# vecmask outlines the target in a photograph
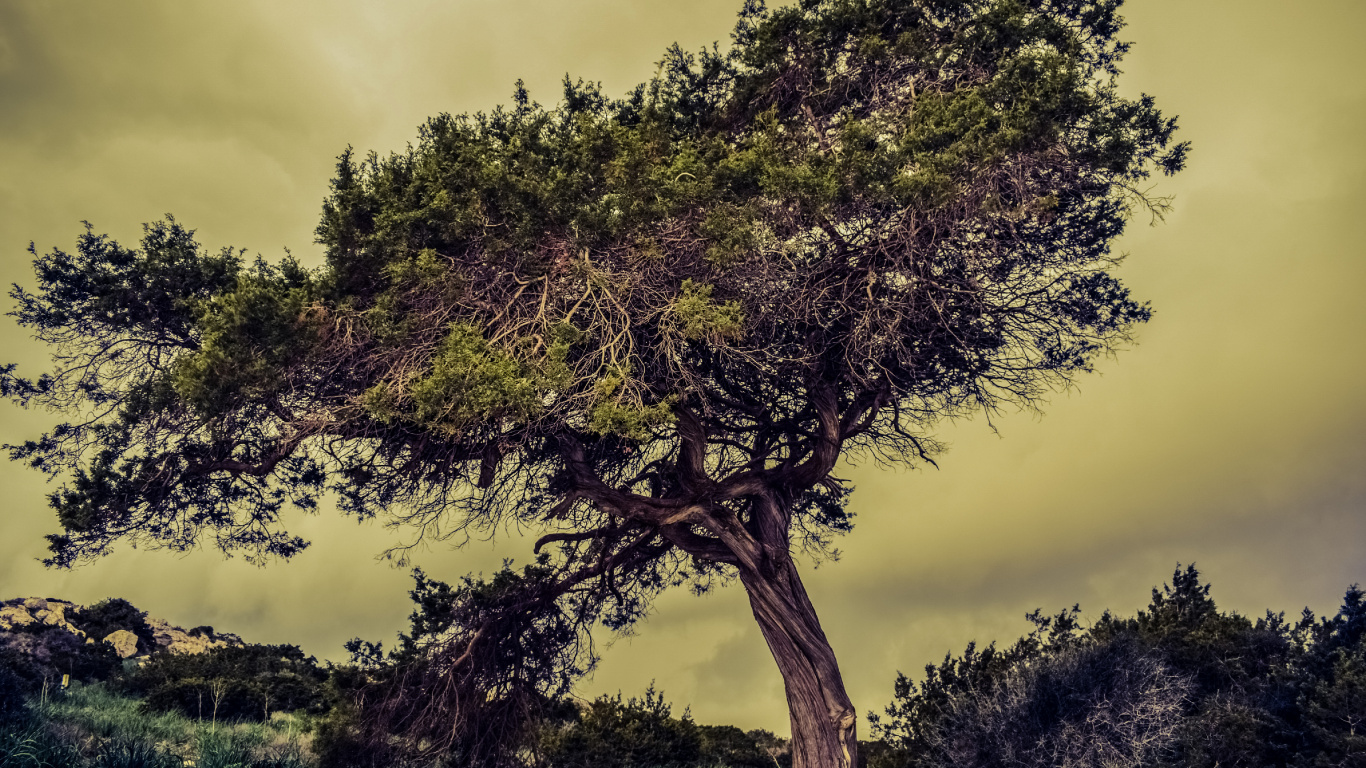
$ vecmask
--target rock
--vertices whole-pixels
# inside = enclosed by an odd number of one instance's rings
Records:
[[[0,608],[0,629],[7,630],[17,626],[23,626],[34,623],[34,619],[23,605],[7,605]]]
[[[27,637],[36,630],[51,627],[68,632],[74,646],[101,642],[99,637],[87,637],[85,632],[71,623],[82,607],[67,601],[34,597],[0,601],[0,648],[12,647],[30,654],[45,655],[45,651],[28,647],[38,642]],[[131,658],[142,652],[202,653],[219,647],[241,647],[246,644],[237,635],[217,632],[205,625],[187,631],[162,619],[147,617],[146,622],[154,637],[154,646],[139,648],[136,634],[129,629],[113,631],[104,640],[112,645],[122,658]],[[16,632],[20,627],[27,628],[23,633]]]
[[[242,641],[234,635],[192,630],[188,632],[163,620],[155,618],[148,618],[147,622],[154,635],[158,647],[174,653],[202,653],[214,648],[243,645]]]
[[[104,638],[104,642],[113,646],[115,650],[122,659],[129,659],[138,653],[138,638],[133,632],[126,630],[117,630]]]
[[[48,600],[45,608],[33,613],[34,618],[46,624],[59,626],[74,632],[80,632],[71,625],[66,616],[67,609],[71,607],[71,604]]]

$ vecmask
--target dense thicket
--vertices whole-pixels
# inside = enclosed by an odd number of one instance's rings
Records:
[[[122,675],[118,681],[120,689],[143,699],[144,705],[149,711],[177,711],[188,716],[203,719],[212,717],[233,720],[265,720],[275,711],[321,714],[331,709],[335,700],[327,685],[330,672],[294,645],[247,645],[213,648],[197,654],[160,653]]]
[[[771,11],[748,0],[728,50],[668,51],[655,78],[615,100],[588,83],[566,81],[562,103],[543,109],[519,86],[510,109],[429,120],[412,149],[385,157],[342,154],[317,232],[326,260],[318,271],[205,250],[174,220],[151,225],[136,249],[88,231],[74,252],[34,253],[37,290],[15,289],[18,321],[55,349],[56,371],[33,380],[4,369],[2,393],[73,416],[47,435],[12,449],[14,457],[69,480],[51,498],[64,532],[51,537],[52,564],[65,567],[106,552],[118,539],[185,550],[203,539],[259,557],[292,555],[306,544],[280,526],[286,505],[312,510],[327,489],[361,517],[384,513],[433,539],[516,521],[542,529],[539,562],[468,589],[445,632],[423,647],[404,674],[423,696],[369,709],[419,753],[440,753],[494,708],[516,713],[537,697],[562,693],[592,662],[591,627],[629,627],[665,587],[739,579],[787,686],[798,767],[853,765],[857,715],[793,560],[793,545],[817,552],[851,525],[834,467],[850,451],[898,462],[930,459],[938,419],[1010,403],[1030,407],[1123,343],[1150,312],[1117,281],[1111,245],[1145,195],[1148,177],[1181,169],[1187,150],[1150,98],[1118,95],[1120,0],[805,0]]]
[[[1154,590],[1151,605],[1132,619],[1105,614],[1091,626],[1079,625],[1075,608],[1052,617],[1031,614],[1036,630],[1007,649],[973,647],[928,668],[920,684],[899,675],[893,702],[882,716],[873,716],[875,733],[883,740],[871,763],[875,768],[967,768],[978,766],[1174,766],[1200,768],[1231,766],[1366,766],[1366,594],[1352,586],[1335,616],[1317,619],[1307,609],[1297,622],[1271,612],[1255,620],[1218,609],[1193,566],[1176,572],[1170,585]]]

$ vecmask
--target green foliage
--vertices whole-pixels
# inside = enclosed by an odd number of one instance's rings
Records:
[[[321,765],[331,768],[388,768],[404,764],[383,744],[372,742],[366,738],[357,707],[344,702],[318,721],[315,726],[312,750]]]
[[[898,675],[895,698],[883,717],[871,716],[881,746],[870,751],[871,765],[879,768],[996,765],[1003,759],[1019,765],[1155,764],[1200,768],[1230,765],[1291,767],[1352,765],[1366,754],[1360,723],[1366,722],[1365,603],[1360,589],[1350,588],[1337,615],[1317,621],[1308,611],[1299,623],[1289,624],[1277,613],[1255,621],[1218,609],[1193,566],[1176,572],[1170,585],[1154,590],[1151,604],[1131,620],[1107,614],[1088,628],[1076,623],[1076,609],[1048,619],[1031,613],[1036,630],[1006,650],[968,648],[965,654],[928,667],[921,684]],[[1113,745],[1108,761],[1101,747]]]
[[[739,263],[754,249],[758,242],[752,213],[748,216],[743,208],[729,204],[722,204],[711,210],[699,226],[699,233],[707,243],[705,254],[707,261],[716,267],[724,269]],[[688,292],[689,283],[685,281],[684,294]]]
[[[862,0],[745,8],[729,51],[666,52],[657,77],[615,100],[590,83],[565,81],[561,104],[542,108],[519,86],[510,107],[428,120],[411,150],[383,157],[342,153],[317,232],[327,263],[312,273],[291,260],[246,263],[240,251],[205,252],[174,219],[148,226],[140,248],[127,248],[88,231],[74,252],[34,253],[37,290],[15,289],[18,322],[74,355],[72,364],[32,381],[4,368],[0,391],[62,410],[92,403],[107,418],[74,422],[14,449],[14,457],[71,480],[52,499],[66,532],[51,539],[56,565],[99,555],[120,535],[182,550],[209,528],[222,546],[258,556],[288,556],[306,545],[278,528],[286,503],[311,509],[328,482],[358,514],[425,503],[434,487],[459,499],[458,485],[488,465],[541,488],[563,466],[544,440],[633,441],[674,449],[678,408],[696,410],[716,438],[814,434],[813,381],[833,388],[840,408],[872,407],[859,445],[899,460],[920,460],[933,444],[918,437],[935,419],[1004,401],[1032,402],[1122,343],[1149,314],[1111,275],[1110,243],[1122,231],[1143,178],[1180,169],[1187,149],[1150,98],[1125,99],[1117,91],[1119,2],[979,0],[955,4]],[[594,472],[623,472],[647,452],[593,451]],[[713,448],[719,471],[763,461]],[[787,441],[764,439],[744,450],[787,451]],[[737,389],[762,398],[762,407],[738,407]]]
[[[239,273],[233,289],[196,303],[198,350],[177,360],[170,372],[170,383],[179,397],[205,415],[215,415],[231,410],[242,402],[258,399],[278,390],[281,380],[279,371],[304,359],[317,342],[315,318],[310,313],[315,291],[309,275],[290,258],[275,266],[258,259],[252,270]]]
[[[742,332],[744,320],[740,304],[734,300],[720,305],[712,300],[713,287],[708,285],[697,285],[691,280],[685,280],[682,285],[680,295],[673,308],[684,338],[699,340],[706,339],[718,341],[739,336]]]
[[[1307,740],[1317,745],[1319,749],[1308,764],[1316,766],[1338,766],[1366,759],[1366,646],[1351,650],[1339,648],[1332,652],[1334,661],[1330,675],[1304,686],[1298,703]]]
[[[646,765],[661,768],[680,768],[699,765],[702,755],[702,739],[698,728],[686,712],[679,718],[672,717],[670,706],[651,685],[642,698],[622,699],[621,695],[601,697],[587,704],[569,724],[551,730],[539,738],[537,744],[541,759],[555,768],[633,768]]]
[[[67,692],[53,690],[44,706],[35,706],[28,720],[6,727],[0,725],[0,765],[63,768],[155,768],[185,765],[192,761],[199,768],[302,768],[310,764],[299,738],[307,724],[292,719],[264,724],[234,724],[199,722],[175,713],[147,713],[136,699],[121,695],[102,684],[84,685],[76,682]],[[4,763],[7,753],[20,761]]]
[[[326,685],[329,674],[294,645],[249,645],[244,647],[220,647],[196,654],[159,654],[126,674],[121,681],[122,689],[143,698],[143,707],[151,712],[175,712],[198,719],[261,721],[269,718],[271,712],[301,712],[320,715],[330,709],[332,701]]]
[[[671,707],[651,685],[640,698],[604,695],[592,701],[566,705],[561,711],[547,717],[527,751],[535,755],[535,764],[549,768],[781,768],[790,764],[786,741],[764,731],[745,732],[733,726],[696,725],[687,712],[674,718]]]
[[[588,432],[602,436],[619,436],[638,442],[647,442],[656,436],[662,428],[672,425],[676,419],[671,407],[675,398],[667,398],[652,405],[644,405],[625,401],[623,385],[629,373],[618,371],[606,374],[597,381],[595,388],[596,401],[590,414]]]
[[[698,730],[701,740],[701,755],[700,764],[708,768],[712,766],[725,766],[729,768],[790,768],[791,758],[788,740],[780,738],[770,732],[760,729],[745,732],[734,726],[698,725]]]
[[[538,392],[528,370],[508,356],[490,348],[476,327],[461,324],[451,329],[434,361],[430,374],[413,385],[411,390],[416,409],[416,418],[424,422],[440,424],[443,428],[457,432],[474,420],[508,418],[524,421],[539,404]]]
[[[367,411],[385,423],[402,418],[446,435],[459,435],[475,424],[491,420],[525,421],[538,410],[546,388],[552,378],[488,344],[475,326],[457,323],[444,339],[428,373],[412,382],[402,392],[381,383],[366,392],[362,401]],[[550,350],[562,362],[568,344],[563,344]]]

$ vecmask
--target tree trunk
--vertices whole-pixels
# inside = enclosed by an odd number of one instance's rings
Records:
[[[819,624],[819,620],[802,584],[794,562],[787,556],[769,559],[764,574],[741,567],[741,581],[745,585],[754,614],[783,677],[790,714],[793,768],[853,768],[857,763],[856,712],[845,690],[834,654]]]

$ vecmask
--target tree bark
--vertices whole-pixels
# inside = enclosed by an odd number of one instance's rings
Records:
[[[793,768],[853,768],[857,763],[856,712],[845,690],[834,654],[820,626],[818,618],[802,584],[795,564],[789,556],[769,560],[768,574],[741,567],[741,580],[747,591],[753,612],[784,680],[791,724]]]

